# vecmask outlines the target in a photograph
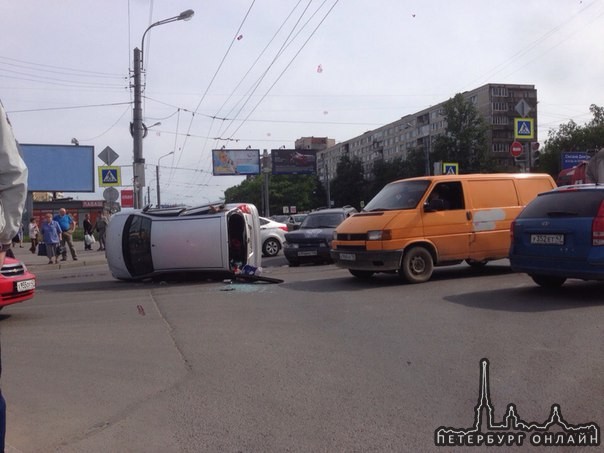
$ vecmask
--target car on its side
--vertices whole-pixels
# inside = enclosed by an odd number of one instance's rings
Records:
[[[512,270],[528,274],[539,286],[554,288],[559,287],[569,278],[587,280],[604,280],[604,185],[583,184],[571,186],[564,186],[541,194],[528,204],[511,225],[511,244],[509,256]]]
[[[294,267],[304,262],[312,262],[317,263],[326,262],[331,263],[330,249],[333,233],[337,226],[350,216],[358,212],[354,207],[348,206],[340,208],[334,208],[315,211],[308,214],[304,219],[299,228],[295,231],[291,231],[285,235],[284,254],[290,266]]]
[[[261,217],[259,218],[260,224],[260,230],[262,245],[262,250],[263,256],[272,257],[277,255],[283,246],[285,239],[285,233],[288,232],[288,226],[284,223],[278,222],[268,218]]]
[[[35,275],[28,271],[24,263],[14,258],[6,257],[0,271],[0,309],[8,305],[25,301],[34,297],[36,283],[36,279]]]
[[[254,205],[246,203],[221,204],[217,203],[196,207],[163,208],[123,211],[113,215],[107,230],[106,247],[106,258],[113,277],[123,280],[131,280],[149,278],[162,274],[187,272],[210,273],[219,275],[235,273],[246,265],[257,268],[261,266],[260,222],[257,209]]]

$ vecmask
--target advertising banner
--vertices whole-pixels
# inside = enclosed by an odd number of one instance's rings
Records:
[[[258,149],[217,149],[212,151],[212,168],[214,176],[256,175],[260,173],[260,154]]]
[[[316,152],[313,150],[291,149],[276,149],[271,150],[272,166],[272,173],[276,175],[281,174],[316,174]]]

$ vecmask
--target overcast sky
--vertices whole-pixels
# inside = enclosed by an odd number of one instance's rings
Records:
[[[192,8],[196,12],[192,19],[157,26],[147,33],[144,50],[145,67],[144,122],[149,126],[159,121],[144,140],[144,156],[147,163],[146,180],[155,201],[155,166],[160,156],[175,151],[161,161],[162,202],[180,202],[193,205],[219,200],[226,188],[238,184],[243,178],[211,176],[211,149],[223,147],[264,149],[293,148],[295,139],[305,136],[327,137],[343,141],[487,83],[534,84],[538,92],[538,136],[543,143],[549,130],[572,119],[580,125],[590,119],[589,104],[604,105],[604,0],[261,0],[163,0],[23,0],[0,2],[0,95],[20,143],[70,144],[72,138],[95,147],[95,156],[108,145],[121,156],[113,165],[123,165],[122,181],[131,183],[132,141],[128,128],[132,117],[130,74],[134,47],[140,47],[143,33],[150,24]],[[79,199],[99,199],[101,188],[94,194],[77,194]]]

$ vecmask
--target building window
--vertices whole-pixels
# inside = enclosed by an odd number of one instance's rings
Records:
[[[492,90],[492,94],[493,96],[502,97],[508,97],[508,91],[507,87],[493,87]]]
[[[492,120],[492,124],[495,125],[509,125],[509,118],[506,116],[493,116]]]
[[[508,104],[505,102],[493,102],[493,111],[508,111]]]
[[[492,151],[495,153],[502,153],[509,152],[510,145],[506,143],[493,143],[492,147]]]

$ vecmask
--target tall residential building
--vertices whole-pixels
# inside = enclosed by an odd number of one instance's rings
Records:
[[[407,115],[396,121],[317,152],[317,171],[319,180],[334,179],[337,165],[342,156],[346,154],[351,158],[361,159],[366,179],[372,176],[373,162],[378,159],[390,160],[396,157],[402,157],[406,159],[409,152],[415,149],[423,151],[427,162],[436,136],[446,131],[446,120],[444,116],[443,102],[412,114]],[[494,159],[502,167],[514,167],[514,159],[509,152],[514,139],[514,119],[521,117],[533,120],[534,136],[533,141],[537,141],[537,91],[533,85],[499,84],[487,84],[473,90],[462,93],[465,99],[471,102],[482,116],[488,126],[487,143]]]

